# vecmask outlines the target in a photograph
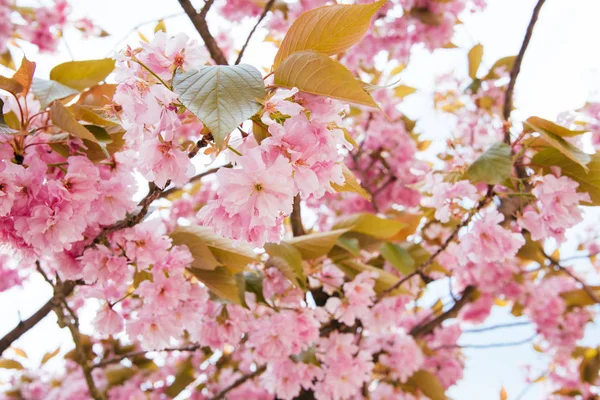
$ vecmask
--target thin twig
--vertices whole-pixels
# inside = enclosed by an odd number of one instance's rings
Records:
[[[465,334],[485,332],[494,330],[501,329],[516,327],[521,326],[527,326],[531,325],[531,321],[520,321],[522,322],[517,322],[501,324],[486,327],[470,329],[463,330],[462,333]]]
[[[468,349],[483,349],[498,348],[518,346],[529,343],[538,336],[535,334],[529,337],[518,341],[483,344],[468,344],[460,345],[462,344],[450,345],[446,345],[435,348],[430,350],[435,350],[455,348]]]
[[[199,13],[197,13],[190,0],[178,0],[183,9],[202,38],[212,58],[217,65],[228,65],[227,59],[210,32],[206,20],[206,16],[214,1],[215,0],[207,0]]]
[[[583,289],[594,303],[600,303],[600,299],[598,297],[594,292],[587,284],[587,283],[580,278],[568,269],[568,268],[561,265],[558,260],[556,260],[551,256],[542,251],[546,259],[555,267],[560,270],[564,272],[572,278],[581,285]]]
[[[196,175],[190,179],[188,183],[192,183],[202,179],[203,178],[209,175],[216,173],[219,169],[224,168],[231,168],[233,165],[230,163],[224,165],[210,169],[202,173]],[[171,194],[182,189],[179,187],[175,187],[165,190],[164,189],[160,195],[160,198],[168,197]]]
[[[266,16],[275,2],[275,0],[269,0],[266,4],[263,11],[258,20],[249,34],[235,62],[235,65],[238,65],[241,61],[244,53],[249,43],[251,38],[258,27],[262,21]]]
[[[266,365],[257,368],[257,370],[249,374],[243,376],[238,379],[221,391],[218,394],[211,398],[211,400],[217,400],[224,399],[226,394],[232,390],[238,387],[247,381],[256,377],[263,373],[266,369]]]
[[[109,365],[118,363],[125,359],[147,354],[147,353],[152,352],[172,352],[176,351],[185,352],[192,352],[197,350],[202,347],[199,345],[192,345],[179,348],[167,348],[160,350],[144,350],[127,353],[122,355],[107,359],[99,362],[91,367],[91,369],[100,368]]]
[[[516,58],[510,74],[510,80],[506,92],[504,101],[503,116],[505,121],[508,122],[512,111],[513,100],[513,96],[516,83],[526,51],[530,43],[535,25],[537,21],[542,7],[546,0],[539,0],[535,7],[530,21],[520,50]],[[510,136],[510,127],[508,123],[505,123],[505,129],[504,142],[509,145],[511,141]]]

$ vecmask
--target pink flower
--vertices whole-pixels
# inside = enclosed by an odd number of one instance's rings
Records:
[[[195,173],[195,168],[188,157],[187,154],[172,142],[161,142],[157,140],[146,139],[140,148],[141,162],[139,169],[146,179],[153,182],[160,187],[164,188],[168,180],[180,186],[185,185]]]
[[[264,113],[261,118],[264,123],[269,125],[276,122],[272,119],[271,114],[278,112],[285,116],[293,117],[301,113],[304,109],[300,104],[286,100],[293,97],[298,91],[297,87],[289,90],[284,89],[280,89],[271,97],[265,102],[264,109]]]
[[[120,332],[124,329],[124,323],[122,317],[110,307],[108,305],[104,305],[98,312],[93,322],[94,325],[101,333],[109,335],[114,335]]]
[[[390,369],[392,377],[404,383],[417,371],[422,367],[424,360],[424,356],[420,348],[415,341],[412,336],[408,335],[404,332],[400,332],[385,337],[385,341],[382,350],[385,352],[379,358],[379,362]]]
[[[190,40],[188,36],[184,33],[180,33],[174,36],[170,36],[164,32],[160,31],[155,34],[152,43],[142,43],[143,50],[137,57],[141,60],[155,73],[165,80],[171,79],[176,68],[180,68],[184,71],[192,69],[198,69],[208,61],[205,49],[194,40]]]
[[[313,379],[321,375],[318,367],[300,362],[295,362],[289,359],[285,359],[276,363],[269,363],[267,369],[262,377],[265,387],[270,391],[276,394],[277,398],[285,400],[290,400],[299,395],[302,388],[307,389],[311,388]]]
[[[117,254],[112,250],[101,244],[86,250],[81,258],[81,263],[83,266],[83,279],[88,283],[98,282],[100,284],[105,284],[110,281],[115,282],[120,282],[130,275],[127,259]]]

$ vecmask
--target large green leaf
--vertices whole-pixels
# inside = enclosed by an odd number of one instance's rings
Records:
[[[278,243],[280,244],[269,243],[264,246],[266,251],[270,257],[268,261],[269,264],[277,268],[290,280],[297,286],[302,288],[306,288],[306,277],[304,271],[302,255],[293,245],[285,242]]]
[[[415,262],[408,252],[404,248],[397,244],[391,243],[383,243],[380,249],[380,253],[382,257],[386,260],[399,271],[404,275],[407,275],[411,273],[415,270]]]
[[[253,66],[243,64],[234,66],[207,66],[198,71],[191,71],[176,75],[173,81],[173,89],[182,103],[206,125],[213,135],[217,147],[222,148],[228,135],[240,124],[260,110],[261,106],[257,100],[262,100],[265,96],[265,87],[261,73]]]
[[[220,265],[224,266],[233,273],[242,272],[249,264],[257,261],[257,257],[253,250],[246,246],[234,244],[231,240],[218,235],[214,234],[211,228],[202,226],[190,226],[184,227],[180,226],[170,235],[175,245],[187,245],[194,257],[193,267],[205,270],[213,270]]]
[[[363,84],[344,66],[325,55],[312,51],[300,51],[292,54],[283,61],[274,72],[274,82],[276,86],[291,88],[295,87],[304,92],[373,107],[378,107],[376,103],[371,96],[364,88]]]
[[[345,181],[343,185],[338,185],[334,183],[331,184],[334,189],[338,192],[351,192],[356,193],[366,199],[370,201],[372,196],[361,186],[353,172],[344,164],[342,164],[343,174]]]
[[[510,146],[503,143],[497,143],[493,145],[472,164],[467,171],[467,177],[474,182],[484,182],[490,184],[499,184],[505,181],[511,175],[512,167],[512,155]]]
[[[34,78],[32,83],[31,90],[40,103],[42,108],[45,108],[54,101],[76,95],[80,92],[55,81]]]
[[[320,7],[303,13],[297,18],[287,32],[276,56],[273,67],[275,68],[294,52],[305,50],[310,50],[327,55],[333,55],[343,52],[361,40],[369,28],[371,19],[376,12],[385,4],[386,0],[381,0],[370,4],[350,5],[335,5]]]
[[[2,76],[0,76],[0,90],[3,90],[15,95],[19,93],[23,90],[23,86],[17,81],[15,79]]]
[[[104,79],[114,70],[115,60],[107,58],[106,59],[77,61],[71,61],[58,65],[51,70],[50,75],[50,79],[69,87],[80,91],[93,86]]]
[[[591,157],[566,140],[561,136],[564,132],[559,126],[548,121],[536,117],[532,117],[525,122],[524,125],[541,134],[545,141],[585,169],[587,169],[586,165],[590,162]]]
[[[240,299],[236,280],[233,274],[227,269],[223,267],[218,267],[213,270],[202,270],[195,268],[190,268],[187,270],[200,281],[215,295],[221,299],[230,301],[237,304],[240,304]]]
[[[597,153],[589,157],[592,159],[587,165],[587,170],[577,163],[562,153],[557,149],[549,147],[535,154],[531,161],[532,168],[543,168],[545,173],[550,173],[550,167],[556,166],[561,168],[561,174],[569,177],[579,183],[578,191],[581,192],[589,193],[591,200],[591,205],[600,205],[600,154]]]

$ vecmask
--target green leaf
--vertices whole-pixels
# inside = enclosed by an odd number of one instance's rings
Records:
[[[344,260],[337,263],[336,264],[346,275],[349,279],[353,279],[358,274],[365,271],[375,272],[378,276],[375,280],[374,290],[378,293],[382,293],[398,282],[399,278],[396,276],[382,269],[369,265],[357,260]],[[408,294],[405,288],[400,287],[390,292],[390,295]]]
[[[236,127],[260,110],[261,106],[257,100],[262,100],[265,96],[264,82],[261,73],[253,66],[242,64],[234,66],[207,66],[198,71],[191,71],[176,75],[173,81],[173,90],[179,96],[179,100],[208,127],[213,135],[217,148],[223,148],[227,137]]]
[[[476,79],[478,70],[481,64],[483,55],[484,48],[481,44],[477,44],[470,50],[468,54],[469,68],[469,75],[471,79]]]
[[[400,230],[406,226],[405,223],[395,220],[382,218],[370,213],[362,213],[344,218],[334,225],[333,229],[346,229],[353,232],[362,233],[380,239],[387,239],[397,234]]]
[[[58,65],[51,70],[50,75],[50,79],[69,87],[80,91],[93,86],[102,81],[114,70],[115,60],[107,58],[97,60],[71,61]]]
[[[13,369],[20,370],[24,369],[23,365],[17,361],[16,360],[8,359],[0,359],[0,368],[5,369]]]
[[[43,365],[51,359],[55,357],[60,351],[60,347],[57,347],[54,351],[45,353],[41,360],[41,365]]]
[[[89,106],[83,106],[79,104],[73,104],[68,107],[69,111],[74,115],[77,120],[89,122],[89,123],[101,126],[118,126],[118,123],[105,118],[97,113]]]
[[[351,192],[356,193],[366,199],[370,201],[372,196],[361,186],[353,172],[344,164],[342,164],[343,174],[345,181],[343,185],[338,185],[334,183],[331,184],[334,189],[338,192]]]
[[[170,235],[175,245],[187,245],[194,257],[193,267],[206,270],[213,270],[220,265],[227,267],[233,274],[244,270],[249,264],[257,261],[257,256],[252,249],[246,246],[234,244],[232,240],[223,237],[215,234],[210,227],[198,226],[180,226]],[[205,245],[208,249],[210,254],[206,252]]]
[[[600,154],[595,154],[591,156],[591,160],[587,165],[587,170],[566,156],[557,149],[549,147],[541,151],[534,155],[531,161],[533,168],[538,169],[541,167],[545,173],[550,173],[550,167],[555,166],[561,168],[561,174],[570,178],[578,182],[579,186],[576,191],[580,192],[589,193],[591,200],[591,205],[600,205]]]
[[[77,137],[88,140],[95,143],[99,143],[94,135],[76,120],[76,119],[61,102],[55,101],[52,106],[49,114],[53,124],[67,132],[72,134]]]
[[[298,287],[305,289],[306,287],[306,276],[304,272],[303,261],[301,253],[291,244],[284,242],[278,244],[272,243],[267,243],[264,247],[266,251],[270,256],[267,265],[271,265],[277,268],[291,281]]]
[[[402,99],[407,96],[416,92],[417,90],[418,89],[408,86],[404,85],[400,85],[400,86],[394,88],[394,92],[395,96],[400,98]]]
[[[432,400],[446,400],[445,390],[443,386],[437,377],[433,374],[429,372],[424,370],[420,370],[415,373],[407,382],[418,387],[425,396]]]
[[[587,170],[586,165],[591,161],[591,157],[561,137],[558,132],[562,132],[562,130],[558,130],[552,129],[558,125],[551,124],[555,126],[548,125],[548,121],[536,117],[532,117],[525,122],[524,125],[541,134],[548,143],[569,158]]]
[[[538,117],[530,117],[527,121],[530,127],[539,132],[538,129],[542,129],[546,131],[549,131],[561,137],[572,137],[580,135],[586,132],[585,130],[572,131],[560,125],[554,123],[548,120],[543,119]],[[533,128],[534,125],[537,128]]]
[[[304,50],[310,50],[327,55],[333,55],[343,52],[361,40],[369,28],[371,19],[376,12],[385,4],[386,0],[381,0],[370,4],[352,5],[335,5],[320,7],[303,13],[292,24],[282,42],[274,62],[273,68],[278,67],[290,54]]]
[[[247,306],[245,298],[245,293],[247,292],[254,293],[258,302],[262,303],[266,303],[263,292],[263,282],[264,278],[263,274],[259,271],[246,271],[241,273],[235,274],[234,278],[235,278],[238,289],[238,295],[243,305]]]
[[[415,262],[410,255],[404,248],[397,244],[391,243],[383,243],[380,249],[381,256],[405,276],[411,273],[415,270]]]
[[[568,307],[583,307],[592,305],[596,304],[595,300],[588,294],[586,290],[582,289],[573,289],[575,290],[565,291],[560,294],[563,299]],[[587,286],[597,297],[600,296],[600,287],[596,286]]]
[[[218,267],[213,270],[202,270],[195,268],[190,268],[187,270],[206,286],[213,294],[222,299],[230,301],[240,305],[240,301],[236,279],[229,270],[223,267]]]
[[[473,182],[482,182],[490,184],[500,184],[511,176],[512,168],[512,155],[510,146],[503,143],[497,143],[493,145],[472,164],[467,171],[466,176]]]
[[[104,370],[104,374],[108,382],[108,386],[111,387],[123,384],[125,382],[134,375],[137,373],[133,368],[120,366],[110,366]]]
[[[166,27],[165,23],[163,19],[160,19],[157,24],[154,28],[154,33],[161,32],[166,32]]]
[[[287,242],[295,247],[300,253],[304,260],[311,260],[326,255],[334,246],[340,236],[348,231],[348,229],[339,229],[334,231],[312,233],[310,234],[296,237],[289,240]]]
[[[371,96],[364,88],[362,84],[346,67],[324,55],[313,51],[300,51],[292,54],[283,61],[274,72],[274,84],[281,87],[291,88],[295,87],[304,92],[377,108],[377,104]]]
[[[46,80],[34,78],[32,83],[31,90],[35,96],[40,102],[42,108],[45,108],[54,101],[76,95],[80,92],[76,90],[61,84],[61,83],[50,80]]]

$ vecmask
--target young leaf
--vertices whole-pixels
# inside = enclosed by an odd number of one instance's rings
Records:
[[[510,57],[505,57],[498,60],[490,69],[487,75],[482,79],[486,80],[497,79],[500,77],[497,73],[498,69],[503,69],[510,73],[513,67],[516,57],[514,56],[508,56]]]
[[[194,268],[204,270],[213,270],[222,264],[214,257],[214,256],[205,241],[198,235],[194,232],[189,230],[189,227],[178,227],[170,236],[174,245],[186,245],[194,260],[191,265]]]
[[[165,390],[165,394],[171,398],[174,398],[193,382],[195,380],[194,373],[194,366],[190,357],[180,364],[177,367],[174,380]]]
[[[471,79],[476,79],[478,70],[480,66],[482,61],[484,47],[480,44],[476,44],[468,53],[469,69],[469,75]]]
[[[580,135],[586,132],[585,130],[573,131],[547,120],[537,117],[530,117],[527,121],[530,127],[536,127],[532,128],[539,132],[539,128],[553,133],[561,137],[572,137]]]
[[[27,60],[24,56],[18,71],[13,75],[13,79],[18,82],[23,88],[21,92],[23,95],[27,95],[31,87],[36,66],[34,62]]]
[[[350,231],[364,234],[381,239],[387,239],[397,234],[406,224],[396,220],[382,218],[373,214],[365,213],[361,213],[343,219],[334,225],[334,229],[346,229]]]
[[[385,243],[380,247],[380,252],[384,259],[388,261],[393,266],[404,275],[407,275],[411,273],[415,270],[415,262],[407,251],[402,247],[396,244],[392,243]]]
[[[417,90],[418,89],[408,86],[404,85],[400,85],[400,86],[394,88],[394,92],[395,96],[400,98],[402,99],[407,96],[416,92]]]
[[[214,270],[210,271],[193,268],[189,268],[188,271],[204,284],[213,294],[222,299],[227,300],[240,305],[240,300],[236,280],[229,270],[223,267],[218,267]]]
[[[0,90],[4,90],[14,95],[20,94],[22,90],[23,92],[23,87],[19,82],[12,78],[8,78],[3,76],[0,76]]]
[[[591,200],[591,205],[600,205],[600,154],[597,153],[589,157],[592,159],[587,165],[587,170],[562,153],[557,149],[549,147],[534,155],[531,161],[533,168],[543,168],[545,173],[550,173],[550,166],[556,166],[561,168],[561,174],[570,178],[580,183],[576,191],[589,193]]]
[[[282,242],[278,244],[272,243],[268,243],[264,246],[266,251],[270,257],[267,263],[271,263],[277,268],[290,280],[297,286],[304,289],[306,286],[306,277],[304,271],[302,256],[300,252],[292,245],[286,242]]]
[[[104,79],[114,70],[115,60],[107,58],[97,60],[71,61],[58,65],[51,70],[50,75],[50,79],[58,82],[69,87],[80,91],[93,86]]]
[[[344,164],[342,164],[343,171],[343,175],[345,180],[344,184],[340,186],[334,183],[331,184],[334,189],[338,192],[351,192],[356,193],[366,199],[370,201],[372,196],[361,186],[353,172]]]
[[[278,86],[290,88],[295,87],[304,92],[377,108],[377,103],[348,69],[339,63],[322,54],[312,51],[302,51],[293,54],[288,57],[279,65],[274,74],[274,83]]]
[[[21,370],[24,368],[21,363],[15,360],[9,359],[0,359],[0,368],[7,369],[12,369]]]
[[[415,373],[408,381],[409,383],[417,386],[425,396],[432,400],[446,400],[445,390],[443,386],[439,380],[435,375],[430,372],[424,370],[420,370]]]
[[[50,117],[54,125],[70,133],[79,138],[88,140],[95,143],[99,143],[95,136],[75,119],[75,118],[61,102],[55,100],[50,110]]]
[[[305,261],[317,258],[327,254],[334,246],[340,236],[348,231],[348,229],[340,229],[338,230],[334,230],[327,232],[319,232],[301,236],[290,239],[288,243],[294,246],[300,253]]]
[[[199,257],[203,255],[208,256],[201,247],[202,242],[207,246],[219,265],[223,265],[233,273],[239,272],[246,269],[247,265],[256,261],[257,257],[251,248],[240,245],[236,245],[229,239],[214,234],[211,228],[202,226],[192,226],[184,227],[180,226],[171,234],[174,244],[184,244],[188,246],[193,255],[198,255]],[[197,268],[206,269],[214,269],[214,260],[210,258],[200,259],[194,261],[204,266]]]
[[[41,361],[41,365],[43,365],[58,354],[60,351],[60,347],[57,347],[54,351],[45,353]]]
[[[526,126],[541,134],[543,137],[550,145],[558,150],[566,156],[587,170],[586,165],[590,162],[591,157],[561,137],[559,133],[554,128],[557,125],[550,125],[544,122],[550,122],[539,118],[530,118],[523,124]]]
[[[396,284],[399,278],[391,273],[384,270],[364,263],[356,260],[345,260],[335,264],[349,277],[347,278],[352,279],[358,274],[365,271],[375,272],[378,276],[375,280],[374,288],[377,293],[382,293],[395,284]],[[407,289],[400,287],[391,292],[390,295],[407,294]]]
[[[287,57],[293,53],[304,50],[310,50],[327,55],[332,55],[341,53],[360,41],[369,28],[371,19],[376,12],[385,4],[386,0],[381,0],[370,4],[350,5],[334,5],[320,7],[303,13],[296,19],[289,29],[283,41],[275,58],[273,68],[277,68]]]
[[[511,175],[512,169],[512,155],[510,146],[503,143],[497,143],[493,145],[470,166],[466,173],[467,177],[474,182],[484,182],[490,184],[499,184],[506,180]]]
[[[2,110],[4,105],[4,103],[0,98],[0,134],[13,134],[18,132],[19,131],[13,129],[8,126],[4,118],[4,114],[2,114]]]
[[[40,103],[41,107],[45,108],[54,101],[78,94],[79,91],[63,85],[61,83],[50,80],[46,80],[34,78],[32,83],[31,90]]]
[[[228,135],[240,124],[260,110],[261,106],[257,99],[263,99],[265,95],[264,82],[260,72],[256,68],[249,65],[242,64],[234,66],[207,66],[198,71],[191,71],[176,75],[173,81],[173,90],[179,97],[180,101],[208,127],[213,135],[217,147],[222,148]]]

